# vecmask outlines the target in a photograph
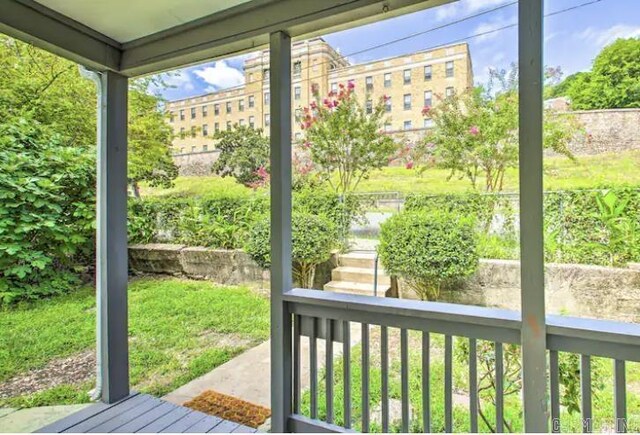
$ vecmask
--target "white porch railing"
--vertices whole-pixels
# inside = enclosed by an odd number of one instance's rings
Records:
[[[389,401],[389,328],[400,329],[401,428],[404,433],[417,424],[423,432],[443,430],[432,426],[431,409],[431,357],[429,349],[431,334],[444,334],[444,431],[478,431],[478,367],[477,340],[484,340],[495,343],[491,357],[495,359],[495,430],[504,431],[504,363],[503,345],[521,343],[521,321],[519,312],[497,309],[452,304],[376,298],[319,291],[295,289],[284,294],[284,300],[293,319],[293,413],[289,419],[289,430],[296,431],[349,431],[356,423],[363,432],[370,431],[370,403],[372,392],[370,372],[372,365],[370,327],[375,324],[380,327],[379,357],[374,358],[381,374],[380,390],[374,393],[381,398],[381,431],[386,432],[390,430]],[[615,430],[625,432],[627,413],[625,371],[625,361],[640,362],[640,325],[560,316],[547,316],[546,323],[548,370],[547,402],[551,411],[550,430],[556,432],[560,429],[560,410],[559,351],[580,355],[581,416],[584,432],[593,430],[591,357],[612,358],[613,376]],[[469,427],[454,427],[453,410],[453,337],[468,341]],[[334,351],[334,343],[350,343],[350,326],[355,323],[362,326],[359,390],[353,391],[351,346],[338,345],[343,349],[341,358]],[[303,392],[301,388],[301,352],[300,339],[308,336],[310,368],[307,416],[302,413]],[[411,378],[409,350],[408,331],[418,331],[421,337],[421,362],[418,377]],[[409,384],[421,384],[421,415],[410,418]],[[318,348],[318,339],[323,339],[326,353],[324,373],[323,410],[319,413],[320,398]],[[343,379],[337,384],[333,368],[337,358],[341,361]],[[341,405],[339,427],[335,420],[336,401]],[[352,418],[355,408],[360,415],[357,422]],[[342,385],[342,391],[335,392],[338,384]],[[359,403],[354,403],[353,397],[360,397]]]

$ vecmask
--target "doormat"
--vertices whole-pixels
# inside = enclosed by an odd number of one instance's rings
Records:
[[[189,408],[254,428],[257,428],[265,422],[271,415],[271,409],[224,394],[211,390],[207,390],[189,401],[182,404]]]

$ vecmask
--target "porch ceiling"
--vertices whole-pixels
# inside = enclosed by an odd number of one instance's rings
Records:
[[[392,17],[458,0],[203,0],[45,0],[2,0],[2,12],[0,16],[0,32],[22,39],[95,69],[117,71],[129,77],[153,73],[216,58],[258,49],[267,45],[269,34],[275,31],[285,31],[296,40]]]

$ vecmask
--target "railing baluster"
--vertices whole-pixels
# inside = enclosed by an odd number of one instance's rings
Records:
[[[555,433],[560,433],[560,394],[559,371],[559,359],[558,352],[552,350],[550,353],[550,389],[551,411],[551,431]]]
[[[309,340],[310,362],[309,360],[310,368],[310,417],[313,419],[317,419],[317,412],[318,408],[317,403],[318,396],[317,385],[317,322],[320,320],[316,318],[312,318],[312,328]]]
[[[388,386],[389,369],[388,352],[388,328],[385,326],[381,326],[381,409],[382,413],[381,417],[382,429],[383,433],[389,433],[389,409]]]
[[[448,335],[445,335],[445,344],[444,363],[445,367],[444,388],[444,406],[445,432],[450,433],[453,431],[453,420],[452,397],[453,392],[452,373],[452,336]]]
[[[350,321],[343,321],[343,380],[343,387],[344,393],[343,408],[344,417],[343,426],[346,428],[351,428],[351,354],[350,331]]]
[[[333,322],[331,319],[327,319],[326,324],[325,357],[325,370],[326,374],[325,378],[326,382],[325,390],[326,404],[326,423],[333,423],[334,418],[333,403],[333,333],[332,328]]]
[[[496,431],[500,433],[504,432],[504,384],[503,351],[503,347],[502,343],[495,342],[495,368],[496,386],[495,384],[496,392]]]
[[[616,432],[622,433],[627,431],[626,424],[626,378],[625,361],[621,360],[614,360],[614,374],[615,392],[614,390],[615,406]]]
[[[430,336],[428,332],[422,332],[422,410],[423,432],[427,433],[431,432],[430,396]]]
[[[369,352],[369,325],[363,322],[362,327],[362,382],[362,404],[361,402],[362,410],[362,425],[361,432],[369,432],[369,402],[370,398],[369,393],[369,361],[370,357]]]
[[[581,370],[580,374],[581,396],[582,417],[583,431],[589,433],[593,431],[592,422],[592,411],[591,388],[591,376],[590,355],[581,355]]]
[[[301,315],[294,315],[293,351],[293,412],[300,415],[300,403],[301,385],[300,381],[301,373],[301,366],[300,355],[301,357],[300,347],[301,335],[300,331]]]
[[[470,432],[474,433],[478,433],[478,403],[477,358],[477,344],[476,339],[470,338],[469,341],[469,382],[470,402],[469,406],[470,410]]]
[[[408,337],[408,331],[405,329],[401,329],[401,401],[402,423],[402,430],[405,434],[409,432],[409,370]]]

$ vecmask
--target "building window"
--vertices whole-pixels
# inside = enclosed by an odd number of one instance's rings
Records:
[[[452,87],[447,87],[446,90],[446,94],[445,92],[446,97],[452,97],[454,94],[454,88]]]
[[[369,91],[373,90],[373,77],[371,76],[367,76],[365,79],[366,90]]]
[[[372,99],[371,101],[370,99],[366,101],[366,113],[368,114],[372,114],[373,110],[373,106]]]
[[[265,120],[264,122],[265,126],[270,126],[270,114],[265,114],[264,116]]]
[[[207,124],[203,124],[202,127],[202,132],[203,136],[208,136],[208,126]]]
[[[392,124],[390,122],[386,122],[384,125],[384,131],[387,132],[393,131],[392,130]]]
[[[385,112],[390,113],[392,109],[391,101],[391,97],[388,97],[385,102]]]
[[[267,105],[270,103],[270,93],[268,92],[267,91],[264,95],[264,104]]]
[[[186,128],[182,127],[180,129],[180,137],[184,139],[185,135],[185,129]]]
[[[240,119],[238,124],[239,124],[240,127],[244,126],[244,119]]]
[[[219,124],[217,121],[214,125],[214,129],[216,133],[219,132],[220,128],[219,129]]]
[[[196,115],[196,108],[194,107],[190,109],[191,115],[191,119],[195,119]]]
[[[411,94],[405,94],[403,98],[403,104],[404,110],[410,110],[411,108]]]
[[[268,68],[267,68],[263,70],[263,78],[264,80],[268,80],[270,76],[270,72]]]
[[[194,126],[192,126],[190,132],[192,138],[196,137],[196,127]]]
[[[184,154],[185,150],[185,148],[183,147],[180,148],[180,153],[183,154]]]
[[[431,107],[432,105],[432,91],[425,91],[424,94],[424,106],[427,107]]]
[[[411,84],[411,70],[409,69],[407,69],[403,71],[403,81],[405,85],[410,84]]]
[[[302,110],[298,108],[299,109],[295,109],[294,115],[294,119],[296,120],[297,123],[301,118],[302,114]]]
[[[250,128],[254,128],[255,126],[255,118],[254,116],[250,116],[249,119],[249,126]]]
[[[208,145],[204,144],[206,145],[203,145],[202,150],[203,152],[207,152],[208,150]]]
[[[384,76],[384,87],[387,88],[391,87],[392,83],[392,74],[390,73],[385,73]]]
[[[205,105],[203,106],[202,107],[202,116],[205,117],[208,115],[208,107],[209,106]]]
[[[299,86],[295,86],[294,89],[294,99],[296,100],[300,100],[301,96],[301,87]]]
[[[192,154],[194,152],[196,152],[196,146],[192,146],[191,149]]]
[[[335,81],[334,83],[331,83],[331,92],[337,93],[338,91],[338,85]]]
[[[238,109],[241,113],[242,112],[244,111],[244,99],[240,99],[242,100],[238,100]]]
[[[175,115],[173,111],[171,111],[169,112],[170,122],[173,123],[175,119]]]
[[[409,119],[408,121],[404,121],[404,122],[403,126],[404,130],[408,130],[412,129],[412,123]]]
[[[425,118],[424,121],[424,128],[432,128],[434,124],[433,120],[430,118]]]
[[[249,108],[253,108],[255,105],[255,97],[252,95],[248,97],[248,106]]]
[[[226,130],[228,130],[226,131],[231,130],[232,126],[231,121],[227,121],[226,126]]]
[[[446,67],[446,77],[453,77],[454,75],[454,63],[453,61],[449,61],[445,63]]]
[[[232,109],[232,103],[230,102],[226,102],[226,113],[229,114],[231,113]]]
[[[179,112],[180,120],[183,121],[185,120],[185,116],[184,109],[181,109]]]
[[[424,66],[424,79],[427,80],[431,80],[432,78],[432,67],[431,65],[428,65]]]
[[[300,140],[302,136],[300,132],[296,132],[298,133],[295,133],[295,140],[298,141]]]
[[[220,114],[220,105],[218,104],[214,104],[214,115],[216,115],[216,116]]]
[[[301,61],[295,61],[293,65],[293,75],[296,76],[300,76],[301,74],[301,67],[302,69]]]

